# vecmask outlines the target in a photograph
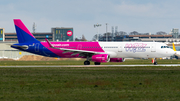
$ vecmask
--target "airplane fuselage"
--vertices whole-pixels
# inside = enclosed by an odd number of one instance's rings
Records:
[[[167,45],[163,43],[149,42],[51,42],[52,45],[58,49],[50,48],[47,42],[39,42],[37,43],[23,43],[22,46],[29,46],[27,47],[29,48],[25,49],[20,48],[20,50],[26,51],[37,54],[52,57],[71,58],[76,58],[80,57],[78,51],[75,55],[73,52],[65,52],[60,48],[67,49],[78,50],[85,51],[96,52],[104,54],[109,54],[110,56],[110,58],[156,58],[172,56],[172,55],[174,52],[172,49],[168,48],[160,48],[163,46],[167,46]],[[81,57],[84,58],[82,57],[86,58],[86,56]]]

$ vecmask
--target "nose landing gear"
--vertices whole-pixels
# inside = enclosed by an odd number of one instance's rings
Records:
[[[156,65],[158,64],[156,60],[156,59],[155,57],[152,61],[152,64],[153,62],[155,66]]]

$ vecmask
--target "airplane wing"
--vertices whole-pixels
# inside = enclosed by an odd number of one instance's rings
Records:
[[[98,54],[105,54],[102,52],[98,52],[90,51],[80,50],[74,49],[60,48],[54,47],[48,40],[47,38],[46,40],[47,42],[50,47],[50,48],[62,50],[65,51],[63,53],[73,52],[73,54],[71,56],[79,54],[79,56],[84,56]]]

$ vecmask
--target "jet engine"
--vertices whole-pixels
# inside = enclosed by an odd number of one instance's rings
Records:
[[[123,58],[110,58],[110,62],[124,62],[126,60]]]
[[[95,62],[99,62],[100,63],[105,62],[109,62],[110,58],[111,57],[107,54],[96,54],[98,55],[93,55],[91,58],[92,61]]]

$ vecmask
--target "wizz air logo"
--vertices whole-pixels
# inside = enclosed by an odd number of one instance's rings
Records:
[[[145,48],[147,45],[148,44],[138,43],[130,44],[132,43],[128,44],[129,43],[125,44],[125,48],[126,52],[135,52],[133,53],[138,52],[145,52],[146,50]]]

